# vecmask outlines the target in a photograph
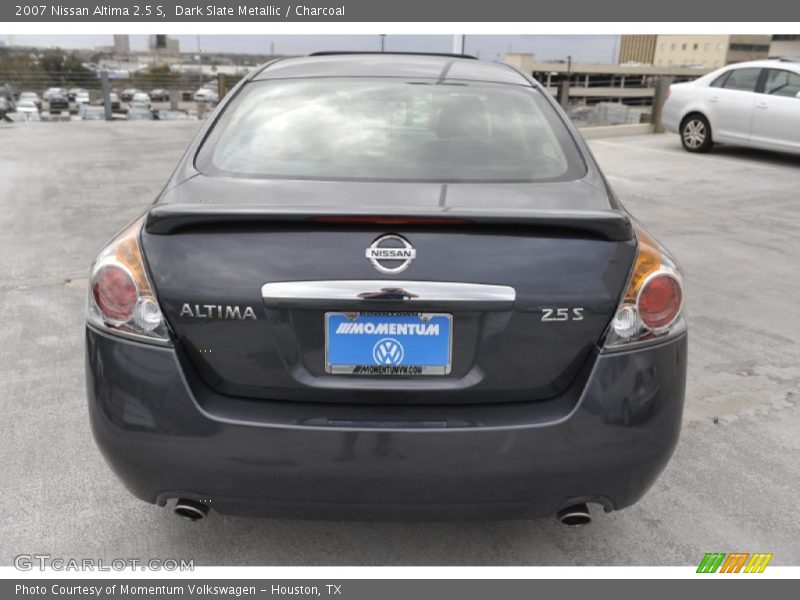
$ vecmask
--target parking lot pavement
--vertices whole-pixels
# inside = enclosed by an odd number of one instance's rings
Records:
[[[193,122],[104,123],[100,122],[0,126],[0,304],[3,318],[0,339],[2,493],[0,499],[0,564],[9,565],[17,554],[46,553],[58,557],[192,558],[196,565],[370,564],[375,565],[696,565],[706,551],[773,551],[773,564],[800,564],[800,527],[793,514],[800,481],[800,322],[796,300],[800,297],[800,158],[730,148],[700,156],[683,153],[676,136],[647,136],[593,140],[590,145],[621,199],[677,255],[686,270],[690,339],[689,384],[684,429],[675,457],[649,494],[633,508],[606,515],[597,510],[591,526],[571,530],[551,520],[460,523],[356,523],[262,520],[214,516],[201,523],[186,522],[163,509],[134,500],[113,476],[91,440],[83,387],[83,330],[86,269],[101,246],[155,197],[199,123]]]

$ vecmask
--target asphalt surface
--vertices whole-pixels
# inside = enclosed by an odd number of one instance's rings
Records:
[[[676,136],[659,135],[593,140],[591,146],[623,202],[675,253],[686,269],[690,341],[688,396],[682,436],[674,458],[649,494],[635,507],[608,515],[594,509],[595,519],[589,527],[570,529],[549,520],[458,523],[355,523],[265,520],[216,516],[194,524],[131,497],[106,466],[91,437],[84,393],[83,338],[85,285],[88,265],[107,240],[154,199],[199,123],[195,122],[103,123],[0,125],[0,415],[0,565],[11,565],[14,555],[40,553],[69,558],[190,558],[201,565],[696,565],[706,551],[765,551],[774,553],[773,564],[800,564],[800,533],[795,504],[800,486],[800,321],[798,317],[800,242],[800,158],[728,148],[700,157],[683,152]]]

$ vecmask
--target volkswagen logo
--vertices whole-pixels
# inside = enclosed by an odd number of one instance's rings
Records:
[[[373,348],[373,358],[376,364],[381,365],[399,365],[403,359],[404,351],[402,344],[397,340],[393,338],[383,338],[376,343]]]
[[[405,271],[416,257],[416,251],[410,243],[404,238],[395,234],[388,234],[378,237],[366,250],[366,256],[377,270],[382,273],[389,274],[397,274]]]

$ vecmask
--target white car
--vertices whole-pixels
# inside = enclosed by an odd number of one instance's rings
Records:
[[[134,93],[130,102],[130,106],[144,107],[149,108],[151,103],[150,97],[147,93],[141,92]]]
[[[62,96],[66,97],[67,91],[63,88],[55,87],[51,87],[44,91],[42,98],[46,101],[49,101],[50,98],[54,96]]]
[[[38,115],[39,110],[36,104],[33,100],[25,99],[20,99],[16,104],[16,108],[17,112],[24,113],[37,113]]]
[[[208,88],[200,88],[195,92],[194,97],[195,102],[218,102],[219,98],[217,93],[212,90]]]
[[[30,101],[34,103],[37,109],[41,109],[41,100],[38,94],[34,92],[27,91],[25,92],[21,92],[19,98],[19,102],[26,101]]]
[[[83,104],[90,104],[90,94],[86,91],[78,91],[75,96],[75,103],[79,106]]]
[[[19,100],[16,104],[16,111],[14,120],[20,122],[27,122],[40,121],[41,119],[39,109],[34,101],[25,99],[26,100]]]
[[[800,153],[800,60],[776,59],[739,63],[722,68],[691,82],[672,84],[662,111],[662,123],[667,131],[679,132],[684,149],[691,152],[707,152],[718,142],[775,150]]]

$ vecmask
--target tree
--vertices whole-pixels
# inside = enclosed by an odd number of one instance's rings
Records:
[[[49,78],[51,84],[85,87],[92,85],[96,79],[96,75],[91,71],[83,66],[80,57],[74,52],[68,54],[59,49],[45,51],[39,61],[39,66]]]
[[[180,74],[171,71],[170,67],[166,65],[149,67],[147,70],[136,74],[134,78],[134,86],[144,89],[162,88],[167,89],[175,89],[180,79]]]

